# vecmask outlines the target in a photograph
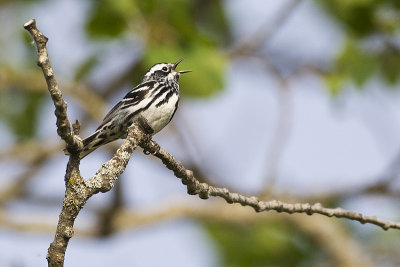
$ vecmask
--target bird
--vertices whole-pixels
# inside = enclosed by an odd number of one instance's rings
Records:
[[[172,119],[178,107],[179,99],[179,79],[181,74],[192,72],[189,70],[177,71],[176,67],[182,62],[183,58],[174,63],[158,63],[149,68],[145,74],[140,84],[135,87],[125,95],[125,97],[112,108],[105,117],[94,133],[82,141],[83,147],[79,153],[80,160],[101,146],[118,139],[126,139],[129,126],[140,116],[146,120],[147,126],[151,128],[151,134],[153,135],[163,129]]]

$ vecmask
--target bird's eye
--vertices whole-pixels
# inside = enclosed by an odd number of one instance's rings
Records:
[[[162,70],[163,71],[165,72],[169,70],[168,69],[167,67],[163,67]]]

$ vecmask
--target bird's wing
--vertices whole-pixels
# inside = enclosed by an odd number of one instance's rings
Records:
[[[157,86],[155,81],[150,81],[138,85],[125,95],[125,97],[110,110],[104,118],[103,121],[96,130],[100,129],[102,127],[106,124],[111,121],[111,120],[119,110],[123,109],[125,106],[130,105],[128,106],[133,106],[137,104],[143,100],[149,92],[149,91]]]

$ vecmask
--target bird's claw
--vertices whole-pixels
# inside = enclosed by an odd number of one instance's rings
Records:
[[[147,147],[152,146],[151,150],[153,151],[149,151],[149,150],[145,148],[143,149],[143,153],[146,155],[152,154],[153,155],[157,154],[160,150],[160,146],[157,143],[153,142],[150,138],[146,143],[146,145]],[[153,148],[154,146],[154,150]]]

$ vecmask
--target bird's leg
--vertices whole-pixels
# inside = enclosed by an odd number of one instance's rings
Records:
[[[154,155],[158,153],[160,149],[160,147],[157,143],[152,140],[151,139],[151,135],[150,138],[146,144],[146,148],[142,151],[147,155],[150,154]],[[146,149],[149,147],[150,147],[150,149]]]
[[[78,120],[76,120],[75,123],[72,124],[73,131],[72,131],[74,139],[76,139],[80,145],[80,146],[76,147],[78,148],[73,147],[69,147],[68,144],[64,150],[63,150],[65,155],[70,155],[71,151],[74,152],[80,152],[78,151],[82,150],[82,140],[79,135],[80,131],[80,124]],[[78,149],[77,150],[77,151],[74,150]]]
[[[146,137],[144,141],[143,140],[143,144],[145,144],[145,147],[149,147],[151,142],[152,142],[152,136],[154,132],[152,128],[149,125],[147,121],[143,116],[139,116],[136,121],[136,122],[146,135]],[[157,144],[154,143],[151,145],[155,147],[154,151],[153,148],[151,151],[146,149],[146,148],[143,149],[143,153],[147,155],[152,154],[154,154],[158,152],[160,148]]]
[[[136,122],[141,128],[144,133],[151,136],[154,132],[154,131],[150,126],[148,122],[144,117],[140,115],[137,119]]]

